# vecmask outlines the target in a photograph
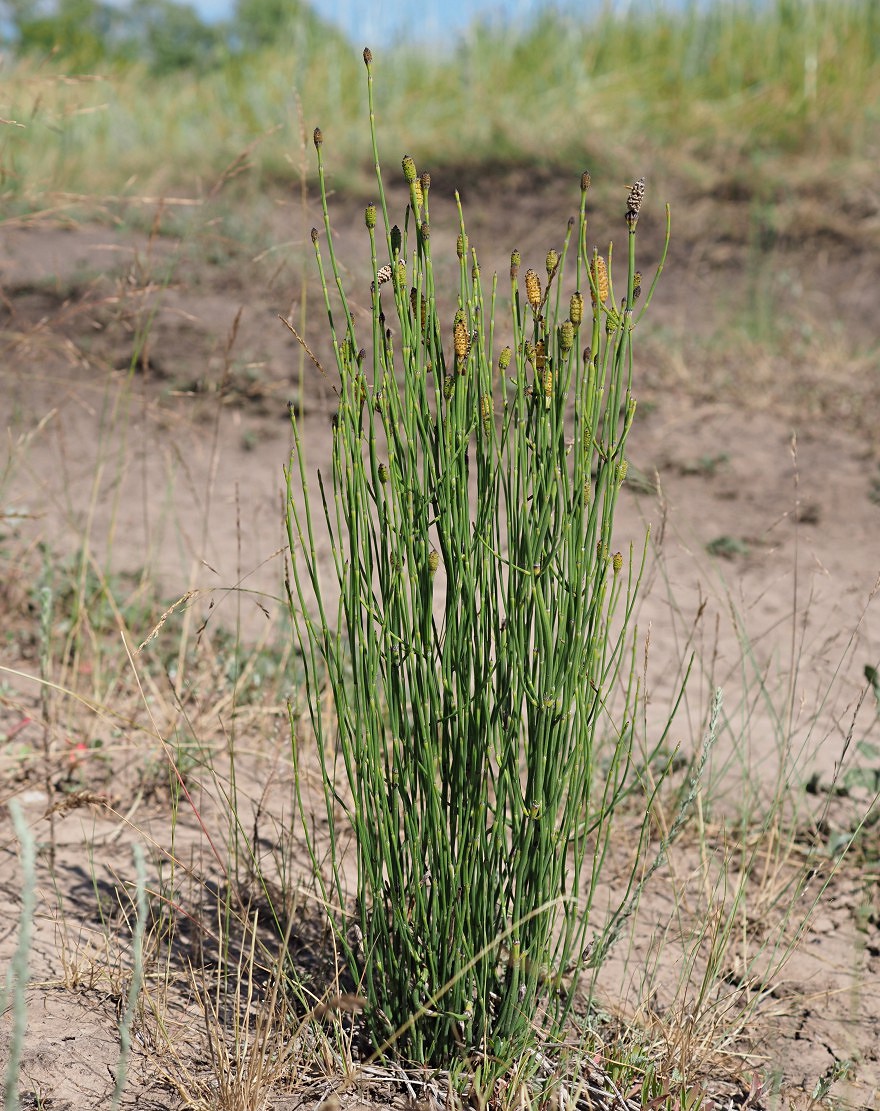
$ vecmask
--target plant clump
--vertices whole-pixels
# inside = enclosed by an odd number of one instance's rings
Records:
[[[440,320],[433,262],[428,178],[408,156],[401,163],[410,201],[399,225],[391,224],[373,128],[378,195],[365,220],[371,252],[371,310],[366,325],[355,315],[334,249],[321,144],[316,143],[325,234],[312,237],[338,374],[338,407],[332,431],[332,478],[320,478],[320,499],[313,502],[296,414],[292,412],[295,449],[287,475],[292,618],[306,667],[306,709],[320,760],[330,842],[328,858],[303,810],[303,827],[328,912],[353,980],[368,1002],[366,1018],[376,1051],[430,1066],[462,1066],[482,1097],[516,1064],[523,1069],[539,1039],[561,1035],[579,984],[600,965],[626,911],[624,902],[608,917],[592,904],[619,804],[634,790],[632,723],[638,691],[627,646],[643,554],[614,551],[613,523],[636,406],[633,389],[635,234],[644,183],[634,185],[621,220],[629,228],[624,291],[618,309],[610,298],[610,267],[587,245],[587,174],[583,175],[579,212],[559,249],[546,254],[547,285],[531,267],[520,286],[520,252],[511,253],[509,311],[501,311],[496,279],[486,288],[459,209],[457,306],[451,329]],[[326,587],[316,557],[319,530],[330,538],[333,582]],[[354,838],[356,891],[348,889],[345,847]],[[372,125],[372,56],[365,52]],[[580,289],[593,293],[590,313]]]

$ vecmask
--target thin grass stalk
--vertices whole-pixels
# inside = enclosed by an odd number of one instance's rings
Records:
[[[144,940],[147,919],[146,872],[143,850],[140,844],[134,843],[133,850],[135,869],[135,921],[132,933],[132,972],[126,999],[126,1007],[119,1026],[120,1048],[111,1103],[112,1111],[116,1111],[120,1104],[127,1080],[132,1031],[144,978],[143,958]]]
[[[20,1106],[19,1077],[27,1025],[27,1011],[26,998],[29,975],[29,962],[34,915],[36,908],[35,885],[36,852],[34,839],[24,819],[18,802],[13,799],[8,804],[13,827],[21,849],[22,882],[18,940],[7,976],[3,1000],[3,1009],[10,1005],[12,1013],[12,1023],[3,1093],[5,1111],[18,1111]]]
[[[513,262],[511,341],[496,373],[495,281],[488,316],[476,252],[470,250],[460,205],[458,304],[451,326],[439,320],[435,297],[427,175],[419,179],[412,158],[402,160],[410,197],[401,232],[391,227],[379,164],[372,100],[372,56],[365,51],[379,202],[365,211],[371,257],[371,360],[359,349],[333,245],[320,141],[316,140],[324,229],[331,272],[325,274],[317,233],[312,233],[340,378],[332,448],[332,491],[319,483],[338,590],[337,623],[329,627],[319,577],[301,435],[293,412],[295,461],[288,470],[288,527],[293,563],[289,600],[306,671],[308,711],[318,749],[330,843],[330,886],[322,876],[315,835],[303,806],[301,758],[294,744],[303,828],[322,894],[334,893],[333,921],[350,970],[370,1001],[367,1016],[375,1042],[430,1065],[470,1058],[475,1085],[486,1090],[534,1045],[538,1033],[561,1034],[585,960],[593,891],[618,804],[632,788],[632,718],[639,692],[627,646],[642,563],[612,551],[614,508],[626,472],[625,447],[636,407],[631,390],[635,225],[630,228],[626,303],[618,310],[594,297],[591,344],[582,357],[575,351],[573,321],[560,319],[570,242],[574,242],[578,285],[590,266],[583,195],[576,238],[570,225],[560,258],[548,256],[548,286],[542,293],[527,274],[527,309],[521,301]],[[358,889],[348,918],[342,854],[343,829],[352,830]],[[332,283],[342,303],[348,327],[341,343],[333,323]],[[376,247],[380,212],[389,256],[383,281]],[[320,704],[325,683],[332,691],[335,720],[329,724]],[[304,497],[294,497],[297,473]]]

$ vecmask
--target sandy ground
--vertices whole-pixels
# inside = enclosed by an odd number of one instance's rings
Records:
[[[175,657],[169,630],[194,642],[200,623],[216,664],[223,655],[222,630],[237,629],[251,646],[283,628],[282,468],[290,450],[289,400],[300,409],[310,460],[326,467],[334,396],[308,361],[300,393],[301,352],[277,314],[299,320],[305,290],[308,341],[324,356],[318,293],[306,266],[315,211],[280,205],[260,244],[237,243],[205,221],[181,237],[92,224],[63,226],[47,221],[0,225],[0,416],[7,439],[0,489],[0,598],[4,628],[0,657],[0,739],[5,738],[3,801],[16,796],[41,849],[23,1078],[24,1107],[107,1107],[119,1054],[117,1030],[127,972],[134,840],[168,857],[167,787],[160,789],[162,755],[148,731],[179,728],[179,706],[169,692],[136,696],[136,659],[92,675],[93,661],[42,658],[38,588],[85,547],[137,615],[127,632],[132,649],[146,637],[166,607],[189,590],[197,591],[148,650]],[[851,227],[814,228],[811,236],[755,247],[746,205],[683,201],[685,215],[637,353],[639,414],[631,439],[631,475],[620,509],[620,547],[652,530],[652,547],[639,610],[640,659],[646,648],[647,734],[665,722],[691,652],[696,662],[669,738],[687,762],[698,752],[713,688],[723,688],[726,716],[701,817],[716,859],[701,862],[695,837],[686,838],[647,888],[632,938],[600,984],[610,1006],[635,1010],[655,1029],[674,1028],[698,1000],[685,946],[659,944],[674,905],[685,906],[688,929],[722,911],[725,888],[741,870],[733,832],[744,803],[767,803],[781,768],[792,784],[804,853],[812,838],[838,845],[874,804],[880,727],[863,669],[880,661],[880,630],[873,593],[880,568],[876,291],[880,262]],[[721,973],[741,1006],[745,976],[766,993],[731,1052],[793,1099],[853,1062],[834,1094],[855,1106],[874,1107],[880,1097],[880,941],[876,832],[871,824],[847,862],[821,872],[797,899],[792,921],[782,922],[785,885],[798,868],[798,845],[762,848],[751,861],[753,896]],[[548,246],[557,246],[577,195],[553,183],[530,195],[511,177],[465,199],[471,239],[486,272],[505,274],[512,246],[539,270]],[[282,684],[267,707],[257,698],[237,716],[248,808],[260,809],[268,853],[290,797]],[[148,1042],[146,1022],[135,1043],[125,1106],[177,1107],[167,1055]],[[186,690],[192,730],[222,751],[230,714],[228,669],[215,665],[209,690]],[[337,199],[338,251],[367,312],[369,263],[359,198]],[[20,876],[17,842],[4,812],[0,883],[8,909],[0,939],[0,961],[8,962],[16,942]],[[763,937],[791,938],[806,923],[800,943],[770,984],[748,963]],[[455,260],[451,198],[442,181],[436,184],[434,255]],[[120,712],[89,719],[83,707],[32,682],[41,672]],[[660,252],[661,222],[656,213],[645,221],[642,267],[648,271]],[[79,788],[105,800],[44,819],[47,807]],[[195,860],[208,854],[195,822],[185,815],[179,836]],[[9,1042],[11,1013],[0,1017],[0,1046]],[[180,660],[167,679],[181,696]],[[174,986],[191,998],[179,967]]]

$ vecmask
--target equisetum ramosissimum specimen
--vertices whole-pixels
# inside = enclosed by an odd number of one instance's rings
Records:
[[[456,287],[439,292],[432,251],[429,179],[408,155],[401,164],[407,211],[391,214],[373,130],[377,193],[364,218],[371,258],[369,315],[365,317],[334,250],[323,160],[331,138],[316,144],[325,233],[313,243],[338,373],[338,409],[332,432],[332,476],[322,475],[316,499],[293,414],[295,447],[288,475],[292,614],[307,672],[308,713],[321,763],[330,833],[329,865],[307,820],[302,824],[341,950],[368,1003],[365,1016],[375,1047],[424,1064],[466,1067],[472,1083],[486,1092],[541,1036],[562,1034],[578,983],[591,976],[613,938],[615,917],[593,912],[596,869],[630,776],[635,691],[627,645],[643,554],[616,552],[612,537],[615,502],[626,474],[625,446],[635,414],[633,336],[652,295],[655,278],[634,314],[636,224],[645,198],[644,182],[635,183],[619,216],[628,234],[622,310],[612,301],[611,250],[599,254],[585,238],[590,175],[582,176],[578,218],[568,223],[564,241],[521,274],[520,252],[511,251],[509,286],[483,276],[458,204]],[[334,584],[324,587],[315,554],[321,532],[330,540]],[[348,890],[343,848],[351,832],[356,846],[356,891]],[[365,54],[372,128],[372,55]],[[438,305],[456,301],[451,327]],[[332,691],[332,721],[322,691]]]

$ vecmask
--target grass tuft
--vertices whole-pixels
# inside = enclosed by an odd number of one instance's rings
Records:
[[[599,966],[616,936],[614,921],[593,916],[593,900],[619,805],[640,787],[633,759],[633,718],[639,690],[627,649],[644,554],[614,552],[614,509],[627,469],[625,451],[636,408],[633,392],[633,331],[651,300],[656,278],[638,311],[635,245],[645,182],[636,182],[619,217],[629,236],[621,297],[595,290],[591,314],[576,325],[562,314],[578,290],[596,284],[595,254],[587,245],[587,189],[562,245],[546,254],[546,286],[530,268],[522,291],[512,266],[509,324],[496,315],[497,283],[486,289],[459,205],[458,276],[452,325],[440,315],[446,292],[436,286],[428,177],[409,155],[401,163],[410,201],[397,229],[390,216],[377,147],[371,59],[365,55],[378,201],[365,210],[372,265],[361,291],[343,282],[328,205],[322,130],[314,132],[324,231],[311,233],[339,377],[330,480],[317,475],[324,522],[332,553],[332,586],[323,583],[308,469],[296,414],[292,411],[295,446],[288,479],[288,530],[292,555],[291,614],[305,665],[308,721],[317,744],[330,847],[324,848],[300,799],[305,840],[352,981],[370,1002],[366,1014],[375,1054],[460,1070],[483,1101],[511,1069],[524,1077],[539,1040],[561,1038],[583,975]],[[304,790],[302,725],[294,718],[294,756]],[[356,891],[349,901],[347,838],[356,846]],[[365,347],[357,302],[369,293]]]

